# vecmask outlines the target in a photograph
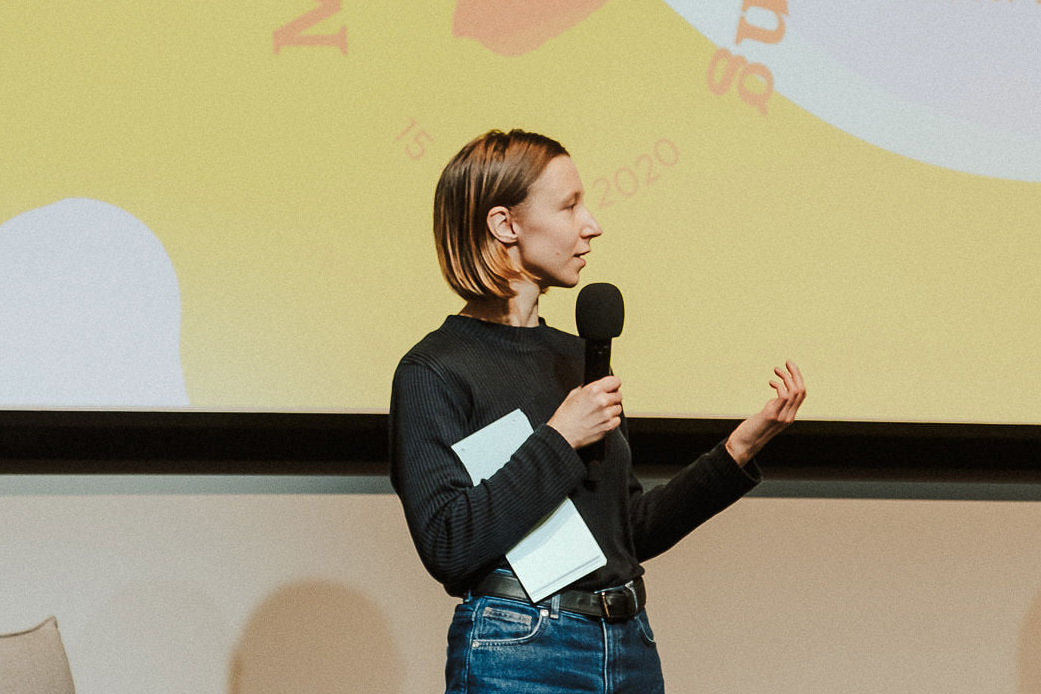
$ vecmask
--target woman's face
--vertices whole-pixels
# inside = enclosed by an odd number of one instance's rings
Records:
[[[554,286],[573,287],[578,284],[580,271],[587,264],[583,256],[590,251],[590,241],[601,234],[602,230],[585,205],[583,185],[571,157],[561,155],[551,160],[540,176],[531,186],[525,201],[511,210],[513,227],[517,238],[515,250],[522,267],[535,277],[540,287],[544,289]]]

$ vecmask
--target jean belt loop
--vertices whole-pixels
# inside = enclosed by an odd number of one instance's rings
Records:
[[[552,596],[550,603],[550,617],[553,619],[558,619],[559,617],[561,596],[560,593],[557,593]]]
[[[640,604],[638,595],[635,589],[634,582],[630,580],[625,586],[625,587],[631,595],[633,601],[634,609],[634,613],[638,613],[643,606]]]

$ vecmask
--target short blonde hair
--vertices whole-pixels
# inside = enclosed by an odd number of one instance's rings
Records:
[[[526,200],[530,188],[553,158],[569,154],[560,143],[543,135],[516,130],[506,133],[494,129],[466,144],[445,167],[435,189],[433,216],[433,230],[441,270],[450,287],[464,299],[511,298],[514,294],[510,281],[528,276],[524,269],[514,267],[503,246],[490,232],[487,222],[488,211],[497,206],[514,207]]]

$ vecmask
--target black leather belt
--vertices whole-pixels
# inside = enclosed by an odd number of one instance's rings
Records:
[[[610,621],[620,621],[629,619],[637,615],[646,605],[646,590],[641,576],[620,587],[599,591],[564,590],[560,592],[560,609]],[[511,574],[494,572],[481,581],[471,592],[474,596],[491,596],[531,602],[518,579]],[[550,604],[549,598],[541,604]]]

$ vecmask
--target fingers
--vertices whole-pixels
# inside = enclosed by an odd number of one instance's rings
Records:
[[[593,402],[594,406],[609,410],[617,409],[615,415],[620,414],[621,410],[622,395],[620,390],[621,380],[614,376],[607,376],[584,386]]]
[[[788,390],[798,395],[803,399],[805,398],[806,390],[802,374],[797,365],[790,361],[786,361],[786,372],[782,372],[779,368],[774,371],[783,378]]]
[[[806,395],[806,389],[803,377],[797,365],[790,361],[786,361],[786,367],[790,382],[786,380],[786,384],[789,396],[792,400],[793,405],[796,411],[805,399]]]
[[[579,448],[599,440],[621,424],[622,407],[621,380],[614,376],[608,376],[571,391],[548,423],[559,431],[574,448]]]
[[[806,397],[806,389],[803,377],[797,365],[790,361],[786,361],[785,369],[775,368],[774,373],[780,378],[781,382],[771,381],[770,385],[776,391],[779,406],[776,417],[781,422],[788,424],[793,422],[800,406]]]
[[[727,439],[726,446],[729,453],[739,465],[743,465],[754,456],[775,436],[782,431],[795,420],[796,413],[806,396],[806,389],[802,375],[797,366],[788,360],[784,369],[775,368],[774,372],[780,380],[771,381],[770,386],[777,392],[777,397],[766,404],[763,410],[743,421]]]
[[[620,389],[621,381],[617,377],[609,376],[585,386],[589,389],[594,410],[598,411],[601,418],[600,428],[605,433],[612,430],[620,425],[620,418],[623,410],[622,405],[622,395]]]
[[[606,392],[612,392],[619,391],[621,385],[621,381],[617,376],[609,375],[590,383],[585,387],[589,387]]]
[[[791,374],[796,383],[801,387],[804,387],[804,383],[802,374],[797,365],[789,360],[790,361],[786,361],[786,367]]]

